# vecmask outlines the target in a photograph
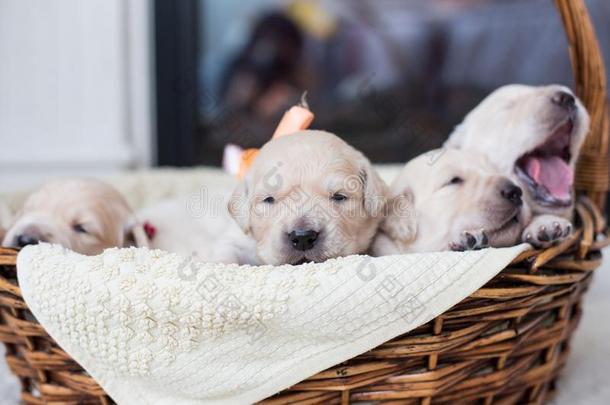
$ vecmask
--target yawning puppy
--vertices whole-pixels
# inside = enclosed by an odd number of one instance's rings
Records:
[[[387,216],[380,226],[380,230],[373,244],[372,254],[376,256],[400,253],[405,253],[478,249],[490,246],[495,247],[511,246],[517,243],[522,231],[530,216],[528,209],[522,203],[522,190],[506,177],[499,174],[498,170],[481,154],[453,149],[431,151],[410,161],[392,184],[387,207]]]
[[[496,90],[475,108],[455,130],[445,146],[483,153],[507,176],[512,179],[524,189],[524,200],[535,216],[523,232],[523,240],[537,247],[545,247],[564,238],[570,233],[572,226],[570,222],[574,202],[573,189],[574,167],[581,147],[589,128],[589,117],[581,103],[568,88],[556,85],[537,87],[518,85],[509,85]]]
[[[56,243],[82,254],[91,255],[99,254],[106,248],[127,246],[133,244],[140,246],[147,246],[147,239],[141,225],[137,223],[127,203],[120,193],[106,183],[91,179],[75,179],[73,180],[59,180],[48,183],[28,197],[22,208],[17,214],[12,225],[5,235],[2,246],[18,248],[41,242]]]
[[[244,233],[255,241],[257,254],[264,264],[296,264],[309,261],[320,262],[332,258],[365,252],[369,247],[381,218],[387,192],[387,187],[364,156],[335,135],[321,131],[306,130],[295,134],[274,139],[264,146],[244,179],[236,189],[229,205],[229,211]]]

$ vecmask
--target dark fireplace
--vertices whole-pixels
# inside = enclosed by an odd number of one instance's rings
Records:
[[[378,0],[317,2],[297,0],[291,3],[263,0],[247,2],[192,0],[156,0],[154,9],[155,33],[157,144],[159,166],[220,165],[224,145],[230,143],[245,147],[260,146],[267,140],[284,111],[299,100],[304,90],[316,118],[312,127],[333,131],[361,150],[375,162],[403,162],[424,151],[439,147],[462,117],[494,88],[509,83],[543,84],[560,83],[571,86],[572,78],[566,41],[557,12],[549,0],[470,0],[404,1]],[[591,0],[589,5],[604,51],[610,50],[610,11],[605,0]]]

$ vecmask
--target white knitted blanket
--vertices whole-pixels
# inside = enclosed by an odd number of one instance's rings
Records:
[[[186,405],[251,403],[265,398],[314,374],[373,348],[432,319],[474,292],[500,271],[528,245],[462,253],[452,252],[381,257],[353,256],[315,264],[255,267],[213,264],[197,264],[177,255],[144,249],[111,249],[98,256],[86,257],[57,246],[39,245],[25,248],[18,256],[18,277],[25,300],[38,320],[55,340],[94,377],[118,404]]]

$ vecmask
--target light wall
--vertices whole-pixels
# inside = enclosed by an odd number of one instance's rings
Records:
[[[151,48],[150,32],[151,10],[148,0],[1,0],[0,5],[0,192],[32,186],[50,177],[70,175],[103,175],[130,168],[150,165],[153,154]]]

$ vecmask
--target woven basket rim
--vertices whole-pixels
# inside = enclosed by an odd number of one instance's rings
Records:
[[[268,404],[321,403],[379,400],[421,401],[432,400],[442,403],[451,403],[460,398],[493,398],[500,400],[523,399],[523,386],[535,400],[540,401],[548,395],[550,385],[567,359],[567,343],[580,318],[580,298],[590,282],[592,273],[601,260],[600,250],[610,243],[605,232],[605,221],[593,203],[585,197],[578,202],[579,228],[565,242],[544,250],[526,250],[495,278],[462,302],[434,320],[353,359],[317,374],[263,402]],[[46,333],[28,314],[27,308],[15,279],[17,250],[0,247],[0,338],[9,348],[8,360],[12,371],[21,377],[24,387],[23,398],[27,404],[43,403],[32,394],[32,389],[52,388],[47,398],[88,403],[111,404],[111,400],[99,385],[80,368]],[[489,356],[498,368],[489,374],[483,365],[489,364]],[[538,364],[540,352],[550,353],[549,361]],[[7,334],[6,325],[10,325],[15,333]],[[480,384],[488,378],[493,384]],[[510,383],[511,377],[520,383]]]

